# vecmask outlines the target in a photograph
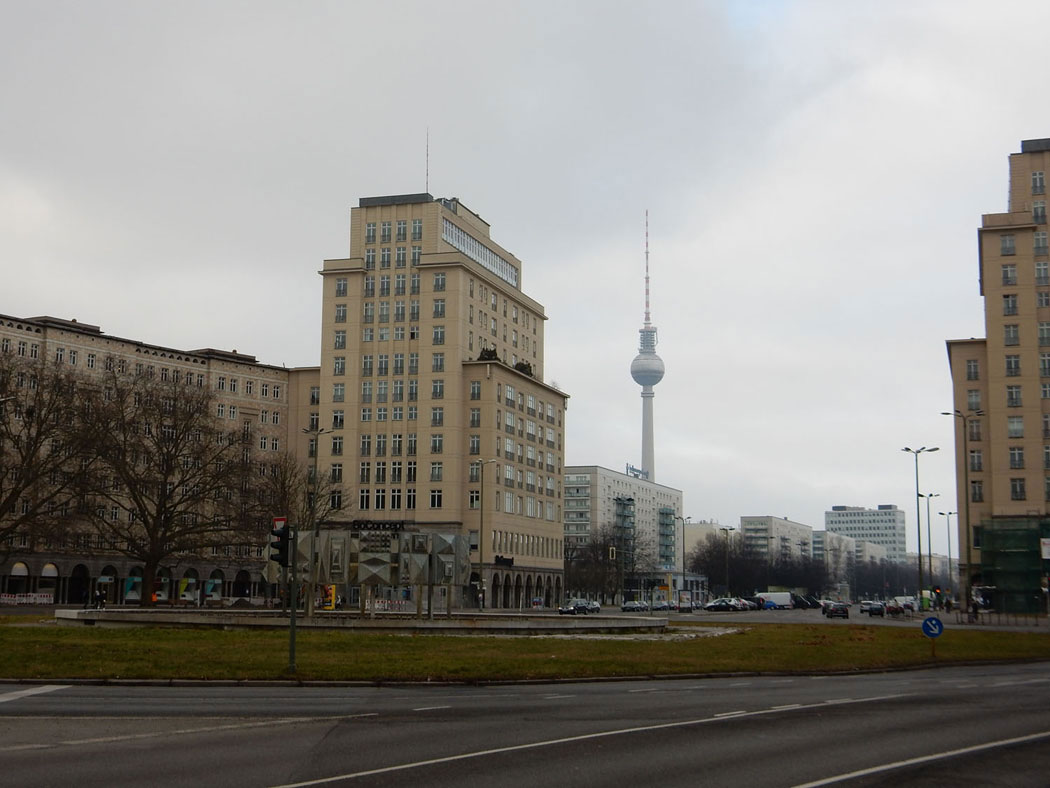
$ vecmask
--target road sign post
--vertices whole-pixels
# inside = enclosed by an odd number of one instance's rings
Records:
[[[935,660],[936,656],[935,646],[936,640],[944,631],[944,626],[942,621],[936,616],[929,616],[923,620],[921,627],[924,635],[930,640],[931,646],[931,655]]]

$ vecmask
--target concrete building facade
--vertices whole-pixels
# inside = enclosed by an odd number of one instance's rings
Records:
[[[740,518],[740,527],[746,548],[753,554],[762,557],[765,561],[795,559],[812,556],[813,535],[814,529],[810,526],[795,522],[788,519],[774,516],[749,516]]]
[[[539,598],[548,606],[561,599],[563,574],[562,473],[567,395],[543,382],[545,309],[521,290],[522,262],[492,239],[488,223],[456,199],[436,199],[427,193],[361,199],[350,215],[349,257],[324,261],[321,346],[316,442],[319,471],[335,481],[331,521],[365,531],[407,528],[424,532],[459,533],[470,536],[474,603],[487,607],[519,607]]]
[[[1038,598],[1042,564],[1038,552],[1039,538],[1050,536],[1046,517],[1050,503],[1050,259],[1046,207],[1046,174],[1050,169],[1050,139],[1023,140],[1020,153],[1010,154],[1007,212],[984,214],[978,233],[978,282],[984,302],[985,337],[947,341],[956,426],[955,443],[961,583],[965,588],[975,584],[994,585],[1000,594],[1015,594],[1014,609],[1022,609]],[[998,566],[996,558],[982,555],[982,532],[998,527],[997,523],[1012,529],[1027,528],[1031,536],[1021,538],[1006,565]],[[1005,608],[1011,603],[1004,598],[998,605]]]

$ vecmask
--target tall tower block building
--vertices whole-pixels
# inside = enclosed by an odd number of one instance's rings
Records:
[[[470,536],[473,595],[463,604],[513,608],[536,597],[555,605],[562,595],[562,476],[566,395],[543,383],[545,308],[521,290],[521,261],[490,238],[490,225],[456,199],[437,199],[426,193],[363,198],[350,214],[350,257],[324,261],[321,364],[314,429],[319,470],[333,481],[333,520],[364,530],[402,529],[438,533],[459,533]]]
[[[645,283],[645,306],[643,327],[639,330],[640,338],[639,354],[633,359],[631,366],[631,375],[635,382],[642,386],[642,469],[649,481],[655,481],[655,466],[653,424],[653,412],[654,386],[662,380],[665,370],[663,360],[656,354],[657,328],[651,323],[650,304],[648,230],[648,216],[646,212]]]
[[[1050,537],[1050,282],[1045,173],[1050,169],[1050,138],[1022,141],[1021,152],[1009,155],[1009,184],[1007,212],[984,214],[978,233],[979,287],[984,300],[985,338],[949,340],[947,346],[953,386],[960,568],[961,595],[971,586],[996,587],[995,609],[1018,609],[1032,599],[1041,599],[1040,576],[1044,570],[1039,552],[1039,536]]]

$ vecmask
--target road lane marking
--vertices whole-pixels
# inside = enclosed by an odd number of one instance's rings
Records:
[[[659,731],[722,722],[744,718],[769,715],[783,712],[773,709],[763,709],[757,711],[735,713],[731,716],[716,716],[605,731],[470,752],[413,762],[399,764],[352,773],[348,773],[299,782],[278,785],[271,788],[302,788],[364,777],[387,774],[446,763],[450,763],[501,754],[543,748],[561,744],[582,742],[629,734]],[[906,692],[851,700],[855,704],[890,700],[906,697]],[[802,709],[823,707],[825,703],[815,703],[796,707]]]
[[[436,706],[419,707],[411,710],[416,711],[424,711],[437,710],[448,709],[452,707],[449,705],[438,705]]]
[[[775,706],[771,707],[775,710],[784,710],[791,709],[800,708],[800,704],[788,704]]]
[[[575,695],[565,694],[553,694],[549,695],[543,696],[544,699],[559,699],[570,698],[575,697]]]
[[[840,698],[836,699],[828,699],[823,702],[827,705],[846,704],[854,702],[854,699],[850,698]]]
[[[956,749],[890,763],[879,766],[838,775],[820,780],[794,786],[794,788],[815,788],[909,766],[916,765],[1000,747],[1050,738],[1050,731],[1043,732]]]
[[[0,694],[0,703],[12,701],[20,699],[24,697],[50,692],[68,688],[70,685],[43,685],[41,686]]]
[[[643,688],[641,689],[629,689],[628,692],[630,694],[638,694],[657,693],[665,691],[657,688]]]
[[[379,713],[361,713],[348,715],[339,715],[332,717],[304,717],[282,718],[261,721],[169,730],[58,741],[53,743],[0,746],[0,753],[31,749],[45,749],[66,746],[78,746],[88,744],[113,743],[171,736],[229,731],[308,722],[318,722],[376,717]],[[157,719],[155,718],[108,717],[104,718],[80,718],[83,719],[134,720]],[[33,717],[36,720],[48,718]]]
[[[736,710],[734,711],[718,713],[712,716],[716,718],[720,718],[743,715],[749,713],[745,710]]]

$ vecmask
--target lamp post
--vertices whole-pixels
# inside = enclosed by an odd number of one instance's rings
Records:
[[[679,607],[681,606],[682,593],[686,583],[686,562],[685,539],[685,524],[691,520],[691,516],[684,516],[674,515],[675,520],[681,521],[682,525],[682,536],[681,540],[682,548],[682,576],[681,585],[679,589],[678,597]]]
[[[970,424],[974,418],[983,416],[985,412],[979,409],[975,410],[968,414],[957,408],[950,412],[942,412],[942,415],[952,416],[961,420],[963,424],[963,438],[964,450],[962,460],[964,472],[964,488],[963,492],[964,508],[964,520],[960,535],[965,535],[966,545],[966,570],[963,584],[965,595],[960,601],[964,605],[966,610],[970,611],[972,564],[971,544],[972,544],[970,513],[970,506],[971,492],[969,488],[969,464],[968,443],[970,432]]]
[[[315,587],[317,582],[317,543],[319,539],[319,526],[316,515],[317,502],[316,497],[318,482],[319,435],[331,431],[318,427],[313,429],[303,428],[302,433],[313,436],[314,442],[314,448],[310,484],[309,512],[311,529],[310,548],[309,582],[306,603],[306,614],[309,618],[314,612]],[[292,552],[292,564],[297,560],[297,542],[290,545]]]
[[[725,533],[725,560],[726,596],[729,597],[729,534],[732,529],[728,527],[722,527],[719,529]]]
[[[950,590],[953,587],[951,553],[951,540],[950,519],[952,515],[956,515],[958,512],[938,512],[938,514],[946,517],[946,532],[947,540],[948,562],[948,586]],[[949,599],[951,598],[949,594]]]
[[[928,576],[931,587],[934,581],[932,559],[931,513],[930,510],[930,500],[934,497],[941,497],[936,493],[928,493],[924,495],[919,494],[926,499],[927,507],[927,540],[928,562]]]
[[[919,491],[919,484],[918,461],[919,455],[925,452],[931,452],[938,451],[939,447],[921,447],[918,449],[912,449],[908,447],[904,447],[902,451],[914,454],[915,470],[916,508],[917,530],[918,583],[918,593],[919,607],[920,611],[924,609],[922,552],[921,547],[921,512],[919,498],[921,494]]]
[[[478,610],[484,609],[485,586],[484,577],[483,552],[485,540],[484,529],[485,501],[484,466],[498,461],[494,459],[478,460],[480,488],[479,499],[479,526],[478,559]]]

